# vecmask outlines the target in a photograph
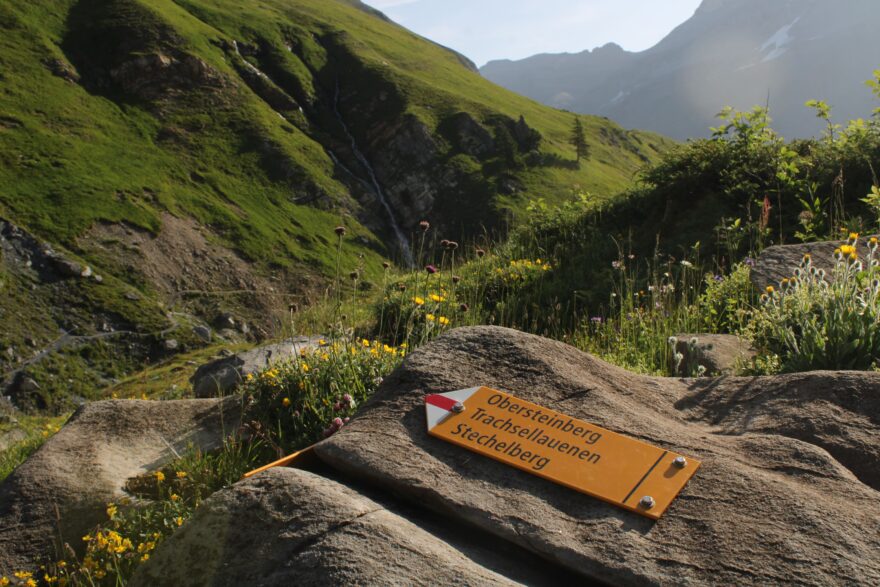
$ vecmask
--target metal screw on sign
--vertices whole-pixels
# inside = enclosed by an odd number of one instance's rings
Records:
[[[679,456],[674,459],[673,463],[676,467],[680,468],[684,468],[686,467],[688,463],[686,458],[682,456]]]
[[[461,402],[457,402],[453,405],[452,410],[452,412],[457,413],[462,413],[465,409],[465,405]]]
[[[639,502],[639,506],[640,506],[646,509],[650,509],[655,506],[655,501],[653,497],[649,496],[643,496]]]

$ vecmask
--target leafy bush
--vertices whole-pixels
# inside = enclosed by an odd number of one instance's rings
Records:
[[[851,234],[847,243],[834,252],[835,264],[830,276],[814,266],[807,255],[791,277],[782,281],[778,289],[769,285],[749,328],[752,337],[765,353],[778,356],[780,371],[791,372],[824,369],[847,370],[866,370],[876,367],[880,354],[880,283],[878,279],[877,238],[871,238],[867,244],[867,255],[860,257],[857,234]]]
[[[728,276],[713,274],[706,275],[705,290],[697,301],[697,312],[702,323],[700,331],[715,333],[741,333],[750,320],[753,306],[756,301],[755,289],[750,280],[750,259],[746,262],[735,264]]]
[[[260,440],[277,458],[311,444],[343,427],[359,404],[371,396],[384,377],[396,367],[405,354],[407,345],[393,347],[375,340],[359,339],[331,341],[323,341],[319,349],[305,350],[296,359],[278,364],[254,376],[248,376],[240,390],[245,404],[245,430],[248,437]]]

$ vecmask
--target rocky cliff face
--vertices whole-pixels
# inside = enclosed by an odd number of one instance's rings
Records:
[[[707,135],[715,115],[727,104],[742,110],[769,103],[775,128],[788,138],[812,136],[823,130],[810,111],[802,106],[807,99],[822,99],[832,104],[837,121],[869,116],[873,108],[870,93],[862,86],[880,63],[880,48],[865,41],[876,34],[876,23],[880,21],[880,4],[867,0],[836,2],[832,0],[704,0],[692,18],[681,25],[654,47],[639,53],[625,52],[614,44],[577,54],[540,55],[516,62],[492,61],[480,70],[488,79],[545,103],[585,113],[605,115],[628,127],[647,128],[681,139]]]

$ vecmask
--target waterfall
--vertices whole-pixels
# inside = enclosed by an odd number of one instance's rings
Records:
[[[349,130],[338,108],[339,92],[339,85],[337,80],[334,97],[333,104],[334,112],[346,136],[349,140],[352,151],[355,157],[367,172],[371,184],[374,192],[385,211],[391,228],[397,241],[405,263],[410,268],[414,266],[414,260],[409,242],[397,221],[392,208],[387,199],[373,168],[364,154],[359,148],[354,137]]]

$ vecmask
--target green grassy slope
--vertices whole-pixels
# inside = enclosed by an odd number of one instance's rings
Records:
[[[309,289],[334,275],[337,255],[334,226],[348,226],[341,257],[345,272],[358,266],[366,280],[379,278],[383,258],[397,257],[387,215],[378,204],[366,168],[350,144],[353,137],[387,194],[403,233],[411,235],[424,217],[451,239],[477,237],[484,228],[499,229],[522,215],[531,198],[560,202],[576,191],[589,190],[600,200],[628,185],[637,170],[672,144],[658,135],[624,130],[604,119],[582,116],[593,158],[577,167],[568,138],[574,115],[540,105],[486,82],[457,55],[387,21],[354,0],[35,0],[0,4],[0,215],[104,276],[100,286],[88,279],[42,283],[22,267],[25,257],[1,258],[0,313],[8,325],[0,334],[0,346],[15,350],[0,355],[0,375],[25,366],[47,397],[74,373],[89,386],[129,372],[132,360],[106,359],[125,355],[113,337],[102,339],[99,353],[73,348],[30,367],[30,347],[41,350],[64,331],[86,337],[98,334],[104,324],[138,334],[138,364],[163,358],[156,350],[168,332],[191,346],[198,343],[184,332],[194,321],[170,319],[169,309],[209,321],[224,304],[255,316],[274,303],[282,310],[263,329],[269,332],[288,308],[280,292]],[[247,297],[217,302],[176,295],[187,288],[187,262],[177,259],[180,275],[160,283],[128,235],[145,231],[160,240],[169,236],[169,215],[190,223],[205,241],[245,262],[257,288]],[[210,254],[194,259],[210,284],[222,283],[230,265]],[[277,281],[271,301],[259,292]],[[173,255],[187,254],[185,241]]]

